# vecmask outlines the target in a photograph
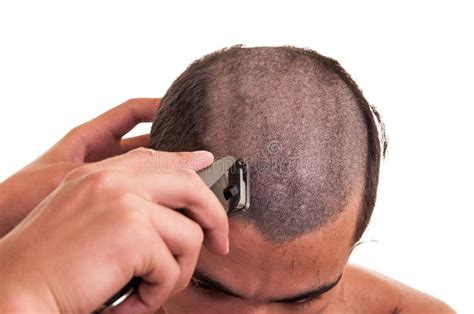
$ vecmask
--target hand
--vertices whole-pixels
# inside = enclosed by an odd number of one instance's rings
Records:
[[[135,148],[148,145],[149,134],[126,139],[121,138],[140,122],[151,122],[158,106],[160,100],[155,98],[144,99],[132,99],[92,120],[71,130],[67,135],[39,158],[0,184],[0,238],[15,226],[52,191],[54,190],[68,172],[85,163],[98,161],[124,153]]]
[[[0,296],[0,312],[16,311],[55,312],[90,312],[97,308],[135,276],[143,278],[138,291],[113,311],[120,313],[150,312],[158,309],[168,297],[184,289],[189,283],[203,242],[210,250],[223,255],[228,252],[228,224],[226,212],[216,197],[195,172],[211,164],[214,156],[207,152],[185,153],[169,153],[140,148],[123,155],[80,167],[70,172],[59,186],[45,199],[15,228],[0,241]],[[173,209],[184,208],[185,216]]]

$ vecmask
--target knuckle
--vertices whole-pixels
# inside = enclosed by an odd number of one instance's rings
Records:
[[[193,187],[197,187],[201,182],[201,180],[199,176],[195,170],[188,168],[182,168],[184,169],[180,169],[180,172]]]
[[[81,125],[73,128],[68,131],[65,137],[68,138],[74,138],[81,134]]]
[[[116,249],[114,257],[118,260],[120,260],[129,255],[131,251],[142,252],[148,249],[150,245],[150,239],[153,239],[154,234],[149,229],[144,221],[144,218],[138,214],[131,211],[119,211],[109,218],[107,231],[114,232],[114,243],[116,244],[120,243],[119,247]],[[137,264],[139,263],[140,257],[138,253],[134,258]]]
[[[197,172],[192,169],[181,169],[180,171],[179,169],[179,174],[182,178],[188,194],[194,201],[198,201],[198,200],[204,196],[202,196],[205,192],[203,189],[203,182]]]
[[[136,148],[134,151],[139,153],[142,154],[154,154],[156,151],[155,150],[144,147],[139,147],[140,148]]]
[[[131,208],[136,197],[133,194],[129,193],[122,193],[114,197],[115,204],[113,205],[118,209],[127,209]]]
[[[189,221],[189,236],[188,241],[189,245],[192,250],[199,250],[201,247],[204,240],[204,232],[200,225],[194,221],[190,220]]]
[[[129,154],[137,155],[138,156],[143,157],[147,157],[154,158],[158,156],[158,151],[156,151],[156,150],[144,147],[139,147],[129,152]]]
[[[123,103],[126,104],[127,104],[127,105],[135,102],[140,98],[130,98],[128,99]]]
[[[147,243],[147,239],[150,239],[150,230],[146,226],[148,225],[145,216],[141,212],[136,210],[132,210],[132,207],[121,204],[115,212],[116,228],[120,231],[118,236],[124,237],[123,242],[125,243],[132,242],[131,244],[135,246],[139,243]]]
[[[108,170],[100,170],[89,174],[84,180],[84,184],[91,188],[95,190],[109,190],[114,189],[117,183],[117,175],[114,171]]]
[[[143,147],[139,147],[129,152],[132,154],[135,154],[149,156],[155,156],[157,152],[156,150],[149,148]]]

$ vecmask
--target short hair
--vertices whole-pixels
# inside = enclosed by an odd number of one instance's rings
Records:
[[[247,159],[251,175],[251,204],[249,209],[232,217],[252,223],[267,240],[275,242],[288,241],[320,228],[330,222],[343,211],[355,190],[360,191],[360,211],[354,236],[354,242],[358,241],[367,227],[375,205],[381,156],[385,157],[387,142],[383,122],[377,110],[369,104],[355,82],[339,63],[312,50],[288,46],[247,48],[239,45],[217,51],[195,61],[175,80],[162,99],[151,129],[150,148],[165,151],[209,150],[218,158],[228,155]]]

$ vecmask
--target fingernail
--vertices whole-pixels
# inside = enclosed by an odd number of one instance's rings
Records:
[[[214,158],[213,154],[211,152],[204,150],[198,150],[200,151],[195,151],[192,153],[196,155],[196,158],[207,160],[213,160]]]
[[[223,246],[224,250],[223,250],[224,255],[227,255],[229,253],[230,249],[230,245],[229,236],[227,235],[220,238],[224,241]]]
[[[196,170],[200,170],[205,167],[211,165],[214,160],[214,157],[212,153],[208,151],[202,150],[198,151],[194,151],[193,154],[192,163],[192,167]]]
[[[228,240],[227,242],[225,255],[227,255],[230,251],[230,245]]]
[[[204,150],[200,150],[198,151],[193,151],[193,153],[198,154],[211,154],[212,156],[212,153],[208,151]]]

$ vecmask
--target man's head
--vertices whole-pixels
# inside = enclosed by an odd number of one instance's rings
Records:
[[[251,204],[249,209],[230,217],[231,254],[224,258],[217,257],[204,249],[198,263],[197,280],[209,283],[213,279],[238,296],[226,300],[241,300],[240,306],[256,307],[269,306],[281,309],[291,305],[280,302],[337,280],[342,272],[352,249],[366,228],[375,204],[380,158],[385,151],[386,144],[382,131],[382,146],[377,128],[378,114],[367,102],[355,83],[338,63],[313,51],[291,47],[272,47],[244,48],[238,46],[216,52],[194,62],[173,84],[163,98],[151,131],[150,147],[158,150],[175,151],[209,150],[218,158],[228,155],[246,158],[251,174]],[[188,304],[196,310],[197,304],[218,307],[220,298],[212,301],[210,296],[188,296],[185,301],[177,299],[169,304],[183,312]],[[311,311],[328,303],[316,302]]]

